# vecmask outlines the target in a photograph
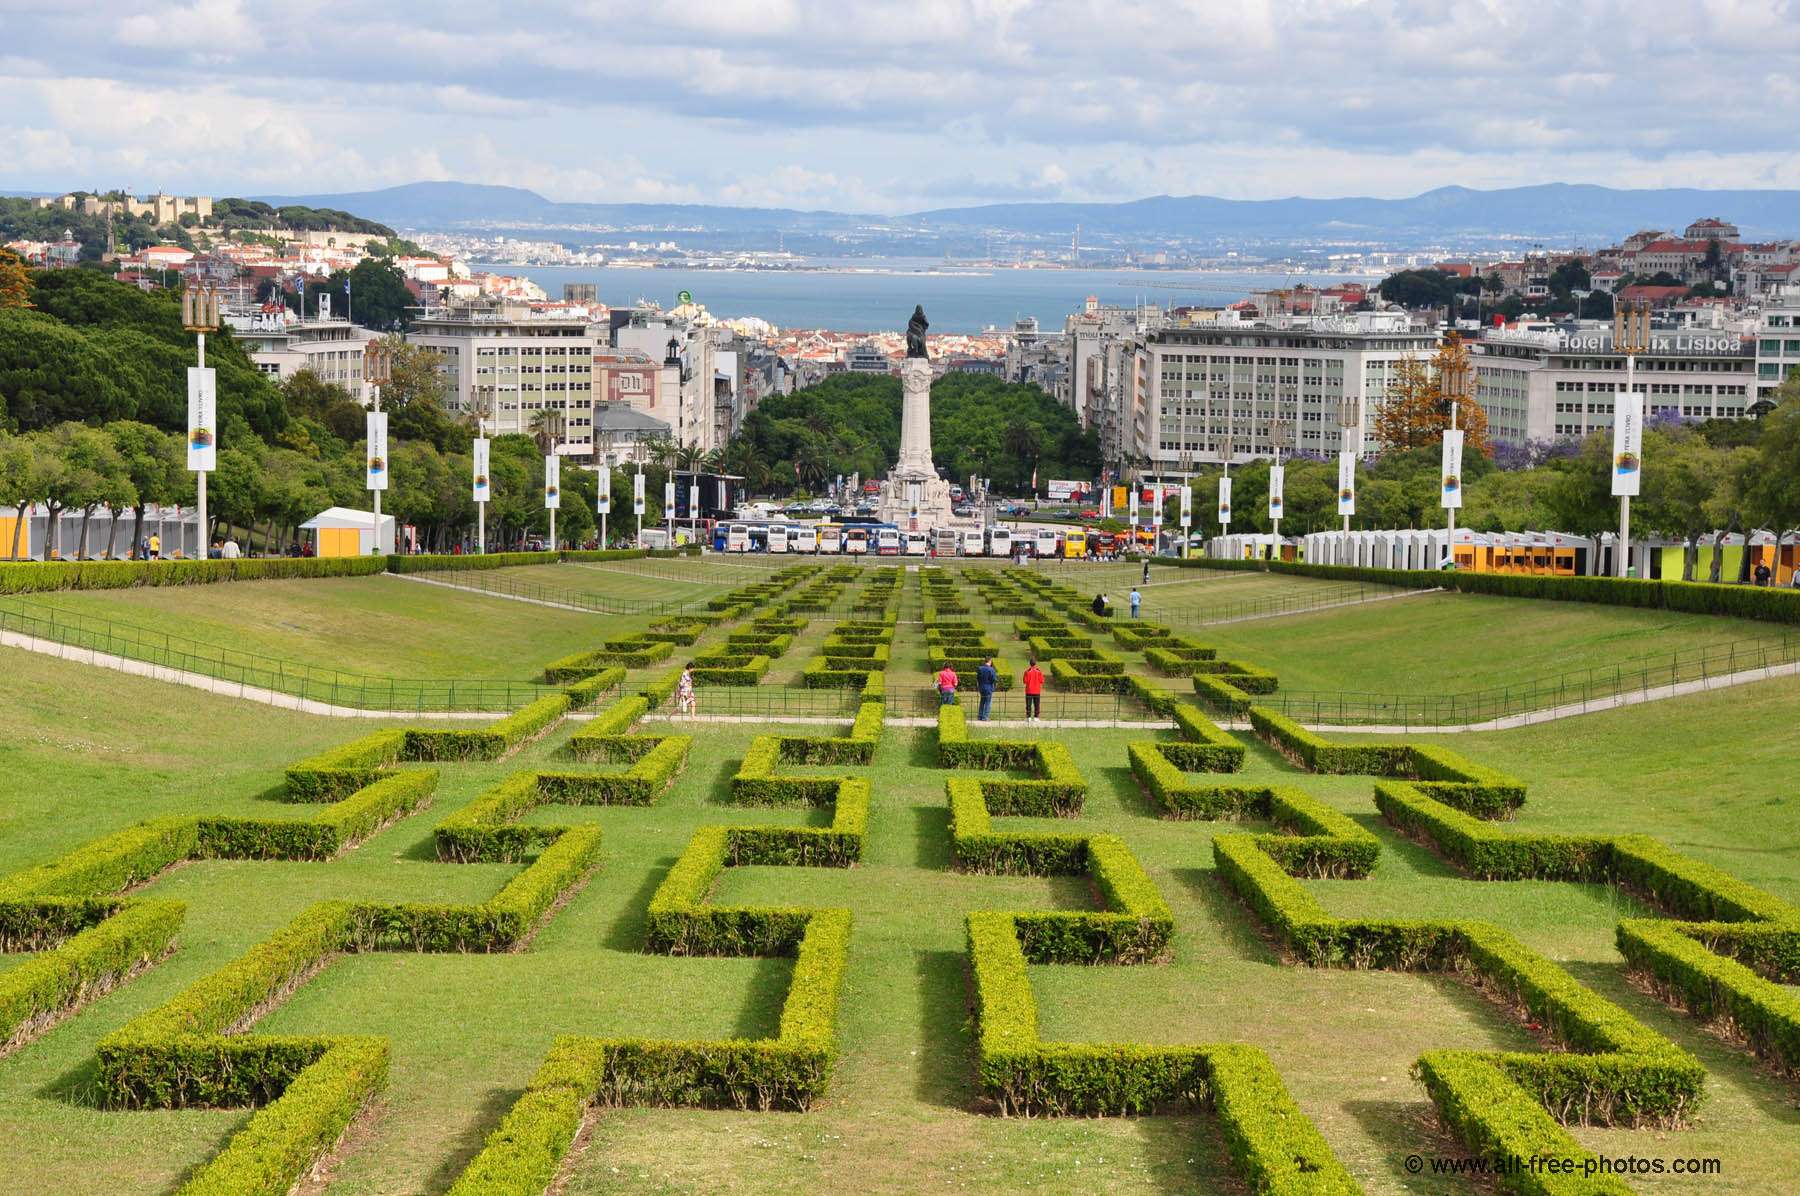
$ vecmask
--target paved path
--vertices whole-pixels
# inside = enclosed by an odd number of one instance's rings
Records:
[[[216,694],[308,714],[347,718],[402,718],[416,719],[493,720],[507,712],[468,712],[381,711],[338,705],[300,697],[279,691],[146,662],[10,631],[0,631],[0,645],[20,648],[40,654],[197,689]]]
[[[586,614],[599,614],[603,613],[585,607],[543,599],[539,599],[491,591],[474,586],[469,586],[427,578],[412,574],[387,573],[380,575],[401,580],[454,589],[462,592],[483,595],[488,597],[525,603],[545,607],[574,611]]]

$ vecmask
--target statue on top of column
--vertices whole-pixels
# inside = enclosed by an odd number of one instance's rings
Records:
[[[916,305],[908,324],[907,333],[907,358],[926,358],[926,332],[929,325],[921,305]]]

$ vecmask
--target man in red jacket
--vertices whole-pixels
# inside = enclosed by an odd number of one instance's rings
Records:
[[[1044,675],[1034,657],[1022,677],[1025,696],[1026,713],[1028,721],[1038,720],[1041,716],[1041,698],[1044,682]]]
[[[951,665],[946,664],[937,676],[937,685],[940,695],[940,706],[956,705],[956,691],[958,683],[958,676]]]

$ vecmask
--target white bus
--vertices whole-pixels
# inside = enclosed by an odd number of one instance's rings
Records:
[[[882,527],[877,529],[876,536],[876,550],[878,555],[887,556],[895,556],[900,555],[902,550],[901,535],[899,529],[892,527]]]
[[[791,537],[791,550],[798,553],[810,554],[816,553],[819,549],[819,537],[818,530],[811,526],[803,526],[793,529]]]
[[[790,529],[785,525],[777,523],[771,523],[768,528],[767,535],[767,550],[771,553],[786,554],[789,550]]]
[[[837,525],[827,524],[817,528],[817,546],[819,554],[836,555],[846,551],[844,540],[844,529]]]
[[[750,530],[748,524],[742,523],[732,523],[728,528],[726,539],[726,551],[730,553],[747,553],[751,550]]]
[[[852,555],[863,555],[870,552],[870,533],[868,527],[854,526],[844,529],[843,548],[844,553]]]
[[[904,554],[910,556],[924,556],[928,555],[930,544],[928,533],[921,531],[909,531],[904,534]]]
[[[1055,530],[1040,528],[1034,534],[1034,555],[1041,558],[1054,558],[1060,555],[1058,547],[1059,536]]]
[[[960,534],[962,555],[971,557],[984,555],[984,533],[979,529],[970,529],[964,531]]]
[[[987,554],[994,557],[1009,557],[1012,553],[1012,534],[1010,529],[1002,526],[996,526],[988,529],[987,534]]]
[[[940,557],[952,557],[957,555],[960,538],[959,534],[955,529],[939,528],[931,532],[932,543],[935,550],[935,554]]]

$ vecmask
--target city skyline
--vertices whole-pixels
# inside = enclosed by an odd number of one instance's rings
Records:
[[[1558,10],[1481,4],[1426,11],[1391,4],[1092,9],[1075,3],[686,5],[652,15],[619,4],[544,4],[503,14],[469,5],[391,6],[375,14],[330,0],[289,9],[278,30],[240,0],[199,0],[160,8],[102,3],[100,12],[7,7],[11,50],[0,57],[0,147],[13,189],[54,191],[78,185],[234,194],[347,192],[436,177],[528,187],[558,201],[715,203],[882,213],[1016,200],[1118,201],[1165,193],[1248,199],[1293,195],[1398,197],[1445,185],[1493,188],[1562,180],[1622,187],[1800,187],[1800,164],[1757,133],[1794,98],[1798,15],[1780,0]]]

